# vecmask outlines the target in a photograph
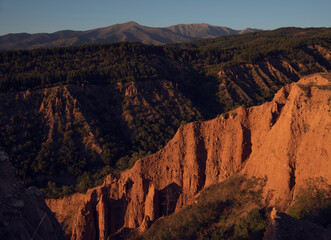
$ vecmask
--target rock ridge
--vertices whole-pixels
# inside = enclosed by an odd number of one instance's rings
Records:
[[[306,76],[297,83],[293,83],[284,87],[277,93],[272,101],[259,106],[248,108],[240,107],[226,114],[205,122],[193,122],[179,128],[173,139],[162,149],[156,153],[137,161],[132,168],[119,174],[112,174],[108,175],[102,186],[89,190],[86,194],[77,194],[61,199],[47,199],[48,206],[55,212],[58,219],[62,224],[67,224],[68,234],[73,239],[106,239],[110,235],[122,228],[138,228],[143,229],[146,224],[146,220],[154,221],[160,217],[168,215],[193,202],[197,194],[203,189],[215,183],[221,182],[233,174],[237,173],[266,179],[266,185],[264,189],[264,198],[267,203],[278,207],[282,210],[287,208],[296,195],[296,189],[304,185],[307,178],[324,178],[329,185],[331,178],[331,165],[330,160],[331,148],[327,143],[331,142],[330,101],[330,85],[331,77],[330,72]]]

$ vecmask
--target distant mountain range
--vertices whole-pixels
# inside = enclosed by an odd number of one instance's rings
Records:
[[[262,30],[248,28],[241,30],[235,30],[230,28],[219,26],[214,26],[207,24],[180,24],[162,28],[156,28],[143,26],[131,21],[126,23],[113,25],[107,27],[83,31],[76,31],[66,30],[53,33],[42,33],[30,34],[26,33],[10,34],[0,36],[0,49],[30,49],[44,47],[42,48],[65,46],[70,46],[94,43],[121,41],[137,41],[149,44],[161,45],[171,43],[176,43],[205,38],[210,38],[236,34],[243,34],[251,32],[256,32]]]

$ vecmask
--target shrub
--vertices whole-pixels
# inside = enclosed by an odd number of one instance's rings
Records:
[[[245,218],[240,220],[238,224],[235,225],[234,229],[234,233],[233,235],[234,239],[261,239],[263,238],[263,234],[267,225],[266,220],[262,213],[261,212],[258,208],[254,208],[249,212]]]

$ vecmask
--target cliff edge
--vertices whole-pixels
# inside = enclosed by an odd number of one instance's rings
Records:
[[[215,183],[221,182],[235,173],[263,178],[267,181],[264,190],[264,200],[267,205],[275,206],[284,211],[297,195],[296,190],[305,185],[306,179],[323,178],[327,184],[331,184],[331,164],[330,160],[331,124],[331,94],[330,90],[331,73],[321,73],[304,77],[299,82],[284,86],[275,96],[273,100],[262,105],[250,108],[240,107],[228,113],[206,122],[194,122],[180,127],[172,140],[161,150],[154,154],[137,161],[133,168],[116,175],[112,174],[108,175],[102,186],[90,190],[85,194],[77,194],[61,199],[48,199],[47,203],[51,210],[55,212],[57,218],[67,229],[67,234],[73,239],[106,239],[110,235],[122,228],[137,228],[148,220],[153,221],[159,218],[170,214],[193,202],[196,195],[203,189]]]

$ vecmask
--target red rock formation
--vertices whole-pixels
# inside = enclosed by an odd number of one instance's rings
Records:
[[[267,203],[285,208],[296,194],[295,190],[304,184],[306,178],[323,177],[329,185],[331,181],[330,144],[331,140],[330,95],[330,73],[312,75],[281,89],[272,101],[259,106],[246,109],[241,107],[229,113],[207,122],[194,122],[180,127],[174,138],[160,151],[136,162],[133,168],[117,175],[110,174],[105,180],[102,186],[89,190],[85,195],[79,194],[57,200],[48,200],[49,207],[54,210],[59,221],[63,223],[72,223],[72,239],[104,239],[122,227],[136,228],[145,224],[147,215],[151,221],[171,213],[191,203],[195,197],[203,188],[222,181],[234,173],[238,172],[252,176],[267,178],[264,195]]]

